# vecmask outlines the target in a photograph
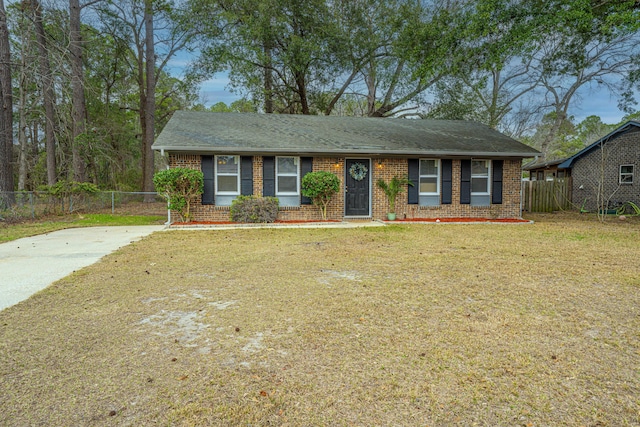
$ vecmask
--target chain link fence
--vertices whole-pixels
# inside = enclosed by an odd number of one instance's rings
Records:
[[[85,194],[62,197],[56,197],[47,193],[31,192],[0,192],[0,221],[7,221],[39,218],[44,216],[74,213],[107,213],[121,215],[148,215],[167,216],[167,202],[156,193],[148,192],[133,192],[101,191],[94,194]]]

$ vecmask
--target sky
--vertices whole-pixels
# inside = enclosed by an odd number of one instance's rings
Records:
[[[609,124],[615,124],[620,122],[626,114],[626,113],[618,109],[617,100],[612,98],[606,90],[598,90],[584,89],[580,92],[581,100],[578,105],[573,107],[570,112],[575,118],[575,123],[578,123],[588,116],[593,115],[600,116],[603,122]],[[212,105],[219,102],[223,102],[228,105],[234,101],[240,98],[240,96],[230,92],[227,88],[229,81],[227,75],[220,73],[208,80],[201,85],[201,102],[208,106]]]
[[[609,92],[605,89],[596,87],[592,88],[588,87],[583,87],[578,93],[579,99],[574,98],[574,106],[570,109],[569,114],[575,117],[574,123],[579,123],[587,117],[591,115],[598,115],[605,124],[616,124],[621,122],[626,113],[618,109],[617,103],[617,99],[611,97]],[[213,105],[219,102],[223,102],[228,105],[242,97],[239,94],[233,93],[229,90],[229,79],[226,73],[220,72],[201,84],[200,91],[200,102],[207,106]],[[173,59],[168,65],[171,74],[180,78],[184,68],[188,65],[189,57],[180,56]]]

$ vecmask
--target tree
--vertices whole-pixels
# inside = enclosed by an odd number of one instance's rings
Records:
[[[622,90],[615,82],[630,75],[640,54],[640,34],[638,30],[640,11],[635,1],[615,1],[587,2],[580,0],[555,0],[541,5],[531,11],[536,14],[539,29],[537,41],[541,47],[537,56],[537,71],[541,76],[541,82],[545,92],[546,107],[555,113],[555,120],[540,148],[544,159],[548,154],[550,145],[561,126],[568,116],[568,110],[575,102],[579,89],[589,85],[596,85],[606,88],[613,93],[618,93]]]
[[[42,10],[41,4],[39,0],[23,0],[26,10],[30,9],[33,14],[34,27],[37,40],[39,55],[39,68],[42,85],[45,125],[45,145],[46,157],[47,183],[50,187],[57,182],[56,142],[55,123],[55,96],[54,92],[52,70],[50,65],[48,49],[49,44],[46,37],[43,23]]]
[[[73,162],[73,180],[79,182],[87,181],[86,165],[83,150],[84,135],[86,131],[86,122],[87,116],[84,80],[84,62],[81,29],[81,9],[87,5],[87,4],[81,6],[79,0],[69,0],[69,51],[71,66],[71,75],[72,97],[71,108],[72,112],[71,135],[71,139]]]
[[[141,106],[143,125],[142,162],[143,164],[143,183],[142,190],[145,192],[152,192],[154,188],[153,181],[154,163],[154,153],[152,149],[152,145],[155,138],[156,83],[156,64],[154,30],[154,17],[153,4],[152,0],[144,0],[144,7],[145,39],[145,68],[146,86],[144,91],[141,91],[141,100],[145,103]],[[153,202],[153,196],[148,196],[144,199],[148,202]]]
[[[591,115],[575,126],[576,134],[577,132],[576,138],[579,142],[581,149],[603,137],[618,127],[616,124],[605,124],[599,116]]]
[[[201,78],[223,69],[228,69],[232,88],[251,94],[252,98],[260,101],[265,112],[312,114],[331,114],[344,97],[354,96],[367,101],[366,115],[378,117],[389,116],[406,107],[406,103],[415,100],[446,72],[454,32],[448,23],[449,15],[441,12],[444,8],[435,7],[433,14],[413,0],[391,0],[384,2],[372,0],[311,1],[287,0],[234,1],[224,0],[190,0],[196,22],[191,23],[201,31],[202,55],[193,71],[202,74]],[[410,55],[416,44],[427,42],[431,44],[419,61]],[[428,62],[432,70],[421,74],[416,71]],[[421,38],[414,34],[418,29],[423,33]],[[439,5],[445,1],[433,0]]]
[[[506,120],[520,107],[520,102],[539,86],[540,78],[539,74],[534,73],[531,52],[535,50],[535,46],[532,42],[535,31],[526,3],[503,0],[479,0],[471,3],[469,10],[465,12],[467,25],[462,28],[463,33],[460,38],[466,57],[452,70],[452,74],[436,83],[435,102],[426,117],[439,118],[475,120],[515,136],[522,132],[522,127],[519,121]],[[526,105],[531,105],[531,99],[527,99]]]
[[[179,85],[173,85],[158,97],[158,85],[166,83],[167,76],[165,70],[169,60],[181,50],[187,48],[193,36],[193,29],[180,24],[187,19],[181,16],[182,12],[165,1],[139,0],[126,0],[124,1],[107,1],[99,10],[103,25],[103,30],[129,50],[126,66],[135,78],[138,89],[137,106],[127,106],[137,111],[141,130],[142,191],[153,192],[154,158],[152,146],[160,119],[157,115],[157,106],[170,98]]]
[[[3,0],[0,0],[0,192],[14,192],[13,163],[13,101],[11,73],[11,56],[6,13]]]
[[[196,12],[194,19],[203,18],[195,24],[205,36],[198,69],[214,72],[226,67],[230,69],[230,78],[233,86],[241,87],[262,101],[265,112],[279,112],[309,114],[317,112],[313,101],[314,87],[330,81],[334,74],[330,71],[339,49],[327,2],[323,0],[311,0],[303,2],[296,0],[255,0],[231,1],[191,0],[191,7]],[[215,25],[211,25],[211,16],[216,16]]]
[[[303,178],[301,184],[302,195],[311,199],[315,205],[319,207],[322,219],[324,220],[328,219],[326,213],[328,204],[333,196],[340,190],[340,179],[334,174],[327,171],[318,171],[316,172],[307,173]]]
[[[572,115],[562,122],[552,141],[548,141],[548,136],[551,128],[555,126],[557,122],[556,112],[548,112],[540,121],[536,127],[533,135],[524,138],[525,142],[539,150],[544,143],[548,144],[547,148],[548,154],[546,160],[562,159],[574,154],[582,148],[581,141],[577,140],[575,127]]]
[[[219,102],[209,107],[208,111],[215,112],[236,112],[257,113],[257,106],[252,102],[244,98],[234,101],[228,106],[223,102]]]
[[[183,222],[190,222],[191,218],[191,213],[190,206],[203,191],[204,182],[203,175],[201,171],[185,168],[172,168],[158,172],[154,176],[154,183],[158,193],[162,194],[169,203],[169,209],[178,212]]]

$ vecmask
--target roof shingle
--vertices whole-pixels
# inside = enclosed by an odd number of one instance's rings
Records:
[[[177,111],[153,144],[153,150],[181,152],[250,154],[281,154],[350,155],[409,155],[531,157],[538,155],[538,151],[482,124],[464,121],[363,118],[332,116],[317,116]]]

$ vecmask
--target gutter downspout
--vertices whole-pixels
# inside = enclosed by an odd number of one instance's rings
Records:
[[[524,191],[523,191],[525,187],[524,183],[521,177],[521,190],[520,209],[520,218],[522,218],[522,216],[524,205],[524,196],[525,198]],[[535,157],[534,155],[534,163],[538,163],[537,162],[540,156],[536,155]],[[529,180],[531,181],[531,172]]]
[[[169,209],[170,203],[170,201],[168,197],[167,198],[167,220],[164,225],[169,226],[171,223],[171,210]],[[165,153],[164,149],[161,149],[160,152],[161,156],[164,157],[165,157]],[[166,170],[168,170],[171,168],[170,167],[167,163]]]

